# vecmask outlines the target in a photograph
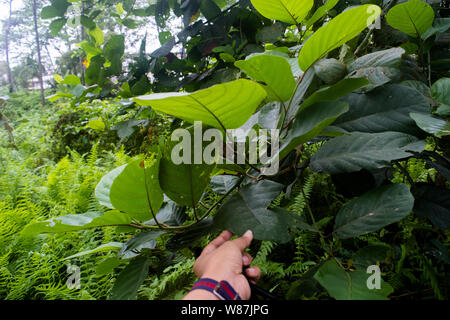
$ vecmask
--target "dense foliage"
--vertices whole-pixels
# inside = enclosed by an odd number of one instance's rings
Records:
[[[35,298],[157,299],[182,297],[193,282],[192,264],[203,246],[222,229],[241,234],[250,228],[256,237],[249,251],[264,274],[259,284],[284,299],[357,299],[448,298],[450,199],[449,127],[450,103],[449,53],[447,8],[421,1],[376,1],[250,0],[230,1],[196,0],[175,1],[159,0],[140,7],[136,1],[83,1],[82,14],[74,16],[67,0],[54,0],[40,12],[43,19],[52,19],[49,28],[55,36],[77,20],[88,36],[80,43],[85,71],[75,74],[54,75],[57,91],[46,96],[52,104],[42,111],[31,101],[19,106],[22,94],[11,95],[1,107],[5,129],[1,132],[0,195],[1,216],[0,295],[8,299]],[[180,127],[195,131],[194,120],[224,133],[228,129],[280,129],[280,148],[274,161],[281,161],[276,174],[265,174],[262,164],[174,164],[170,157],[172,132]],[[127,28],[136,29],[144,17],[155,17],[161,48],[146,54],[146,37],[141,40],[139,55],[127,59],[125,34],[101,31],[106,18]],[[70,263],[81,267],[81,289],[66,288],[66,264]],[[378,265],[382,275],[381,289],[367,288],[368,266]],[[184,28],[175,35],[166,22],[169,16],[181,17]],[[99,6],[114,8],[107,18]]]

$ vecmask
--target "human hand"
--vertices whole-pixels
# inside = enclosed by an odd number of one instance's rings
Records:
[[[230,231],[224,231],[205,248],[194,264],[194,271],[199,278],[210,278],[217,281],[227,280],[243,300],[249,300],[251,293],[250,286],[246,278],[242,273],[243,267],[251,265],[252,257],[247,253],[243,252],[250,244],[253,238],[252,231],[247,231],[242,237],[229,241],[233,235]],[[254,284],[260,279],[261,270],[257,267],[250,267],[244,271]]]

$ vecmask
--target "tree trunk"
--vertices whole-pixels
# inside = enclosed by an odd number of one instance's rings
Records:
[[[38,69],[41,95],[41,101],[43,108],[45,105],[45,99],[43,81],[43,73],[41,59],[40,43],[39,38],[39,33],[37,21],[37,9],[36,0],[33,0],[33,11],[34,23],[36,38],[37,52],[38,56],[38,60],[39,70]]]
[[[7,73],[9,85],[9,91],[11,94],[14,90],[14,86],[12,74],[10,66],[9,57],[9,38],[11,22],[12,6],[12,1],[14,0],[9,0],[9,15],[8,19],[6,23],[5,34],[5,49],[6,59]]]

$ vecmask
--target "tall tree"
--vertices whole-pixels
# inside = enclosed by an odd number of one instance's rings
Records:
[[[9,4],[9,14],[8,18],[5,23],[6,24],[5,31],[5,47],[6,61],[7,73],[9,85],[9,91],[11,94],[14,90],[14,87],[12,74],[10,65],[9,56],[9,37],[11,25],[12,7],[12,1],[14,0],[8,0]]]
[[[34,25],[36,38],[36,42],[38,58],[38,66],[39,70],[38,74],[40,86],[41,96],[41,100],[42,106],[45,106],[45,99],[43,81],[43,71],[41,59],[41,52],[40,48],[39,31],[37,21],[37,7],[36,0],[33,0],[33,11]]]

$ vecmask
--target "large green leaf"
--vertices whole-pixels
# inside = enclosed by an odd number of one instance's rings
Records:
[[[363,78],[357,79],[349,78],[351,79],[344,79],[335,84],[331,86],[322,88],[314,93],[303,102],[299,111],[300,111],[317,102],[324,101],[333,101],[365,85],[369,84],[368,80]]]
[[[371,170],[385,167],[390,165],[390,161],[405,158],[413,155],[407,151],[422,152],[426,145],[426,141],[419,141],[416,137],[402,133],[397,132],[367,133],[356,132],[351,134],[335,138],[331,140],[320,148],[311,159],[310,168],[314,171],[334,174],[346,172],[354,172],[363,169]]]
[[[241,235],[248,230],[252,230],[255,238],[259,240],[268,240],[280,242],[285,242],[289,241],[290,237],[288,229],[292,223],[292,218],[288,212],[280,208],[272,209],[268,209],[270,202],[276,198],[283,188],[283,185],[269,180],[264,180],[254,184],[250,184],[240,189],[237,193],[232,195],[219,209],[217,213],[214,217],[214,223],[220,228],[225,229],[237,234]]]
[[[343,239],[357,236],[376,231],[386,226],[402,219],[411,213],[414,203],[414,199],[407,185],[403,184],[394,184],[383,186],[370,191],[359,197],[345,204],[337,214],[333,233],[339,238]]]
[[[147,276],[149,271],[150,261],[147,257],[143,256],[139,256],[131,261],[121,272],[117,278],[111,291],[109,299],[112,300],[130,300],[134,299],[140,286],[141,286]]]
[[[299,54],[299,65],[302,70],[306,70],[317,61],[322,58],[331,51],[357,36],[361,32],[373,22],[381,14],[381,9],[375,5],[363,5],[345,11],[334,18],[324,26],[317,30],[305,43]]]
[[[245,60],[235,62],[235,65],[256,81],[263,82],[268,95],[269,101],[278,101],[283,102],[288,100],[292,97],[296,84],[291,67],[285,58],[272,55],[257,55]]]
[[[200,164],[182,164],[176,165],[169,159],[161,159],[159,176],[161,188],[167,196],[179,205],[184,206],[189,206],[193,207],[197,204],[210,181],[210,175],[215,166]]]
[[[349,132],[355,131],[373,133],[391,131],[408,133],[413,135],[422,134],[413,120],[409,117],[409,113],[413,112],[426,113],[430,113],[430,105],[424,96],[418,91],[412,88],[396,84],[382,87],[365,94],[351,93],[341,99],[350,105],[350,111],[337,119],[333,125],[343,129]]]
[[[262,15],[267,18],[275,20],[279,20],[288,23],[293,24],[297,24],[302,22],[309,12],[314,4],[314,0],[251,0],[252,4],[258,11]]]
[[[450,190],[439,188],[433,185],[420,185],[413,189],[413,193],[415,198],[414,213],[422,217],[427,218],[431,221],[433,225],[445,231],[450,228]]]
[[[348,104],[342,101],[337,101],[331,102],[325,101],[323,102],[318,102],[308,107],[303,109],[298,113],[288,134],[283,141],[283,144],[280,149],[279,159],[283,159],[289,152],[304,143],[311,140],[321,133],[323,129],[327,127],[341,115],[348,111]]]
[[[139,220],[144,221],[153,217],[152,212],[156,215],[163,202],[163,194],[159,184],[159,176],[158,172],[159,166],[159,159],[156,159],[144,165],[144,161],[136,160],[128,164],[115,169],[103,177],[97,186],[95,194],[101,204],[127,213],[131,216]]]
[[[32,223],[26,226],[23,231],[23,235],[33,235],[41,233],[57,233],[81,230],[105,226],[114,226],[127,225],[131,223],[131,217],[124,213],[116,211],[110,211],[105,213],[97,212],[89,212],[82,214],[68,215],[54,218],[44,221]]]
[[[382,67],[380,66],[389,67],[400,67],[402,55],[405,53],[405,50],[401,48],[393,48],[385,50],[378,51],[363,56],[355,60],[346,66],[349,73],[361,69],[371,67]]]
[[[314,13],[305,23],[305,25],[307,29],[321,18],[329,11],[334,8],[339,1],[340,0],[327,0],[325,4],[319,7]]]
[[[410,116],[422,130],[429,133],[434,135],[439,138],[450,135],[450,126],[449,122],[443,119],[435,117],[429,114],[417,113],[410,113]]]
[[[338,300],[387,300],[387,296],[393,292],[393,288],[381,279],[381,289],[369,289],[367,285],[367,280],[370,275],[363,271],[359,270],[350,272],[345,270],[334,260],[329,260],[323,264],[314,276],[314,277],[328,292],[332,297]]]
[[[161,93],[138,97],[133,99],[137,103],[144,106],[151,106],[153,110],[169,114],[192,123],[195,121],[202,121],[204,125],[209,125],[221,129],[233,129],[238,128],[244,124],[256,110],[259,105],[266,97],[266,92],[262,86],[250,80],[241,79],[232,82],[216,85],[212,87],[192,93]]]
[[[450,106],[450,78],[441,78],[432,85],[431,90],[431,94],[432,98],[443,104],[447,106]]]
[[[160,236],[166,232],[164,231],[149,231],[145,232],[141,232],[136,234],[124,244],[123,244],[119,253],[119,256],[122,256],[124,258],[128,258],[137,254],[143,249],[154,249],[156,246],[156,239]]]
[[[371,67],[359,69],[354,71],[347,76],[347,78],[366,78],[370,84],[364,87],[357,91],[359,93],[364,92],[368,92],[376,88],[391,82],[395,82],[401,80],[402,76],[402,72],[398,68],[386,67],[378,66],[380,67]]]
[[[386,19],[390,26],[405,33],[410,36],[418,38],[428,30],[432,25],[434,18],[434,12],[431,6],[424,1],[416,0],[409,0],[409,1],[399,4],[390,9],[386,16]]]
[[[433,26],[426,31],[426,32],[422,34],[422,39],[425,40],[430,37],[436,34],[445,32],[446,31],[450,28],[450,18],[436,18],[433,23]]]
[[[120,250],[123,246],[124,244],[120,242],[112,242],[101,245],[94,249],[83,251],[65,258],[65,259],[62,260],[66,260],[82,256],[100,252],[115,250]]]
[[[213,177],[212,177],[210,185],[212,190],[217,193],[223,195],[227,193],[236,186],[236,184],[240,181],[239,177],[230,175],[217,175]]]

